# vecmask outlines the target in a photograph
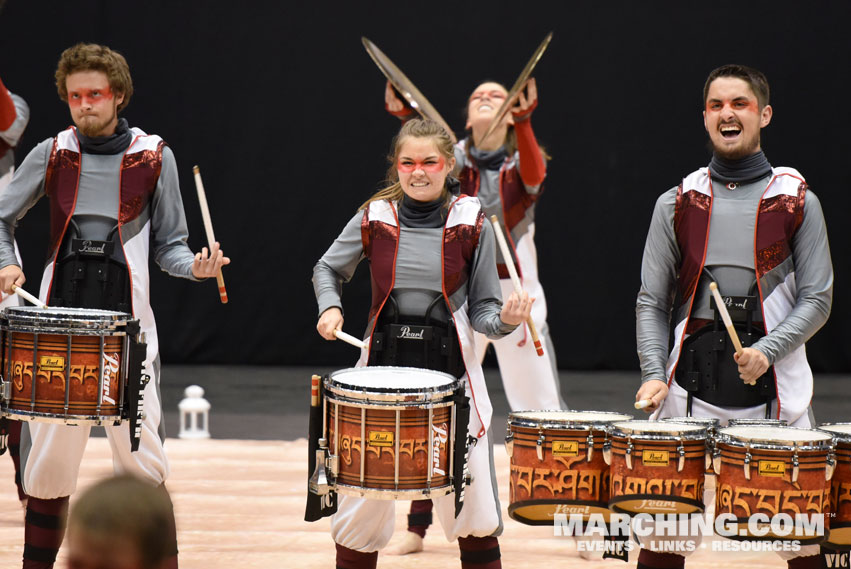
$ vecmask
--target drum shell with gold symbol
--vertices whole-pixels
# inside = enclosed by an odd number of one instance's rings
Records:
[[[555,515],[581,515],[585,521],[592,514],[603,514],[608,520],[609,470],[602,453],[606,441],[608,424],[629,419],[630,415],[596,411],[544,411],[515,411],[509,414],[506,448],[510,457],[509,500],[508,513],[511,518],[528,525],[552,525]]]
[[[452,492],[453,454],[456,428],[453,395],[462,383],[449,374],[417,368],[375,366],[340,370],[326,378],[324,387],[325,431],[334,464],[335,490],[339,493],[374,499],[402,499],[413,500],[441,496]]]
[[[824,535],[810,535],[798,524],[789,532],[782,536],[769,527],[754,520],[763,536],[752,533],[747,524],[757,513],[770,520],[779,514],[786,514],[793,519],[799,514],[821,516],[829,512],[830,479],[834,468],[827,463],[833,461],[832,440],[829,434],[814,430],[780,426],[730,426],[719,430],[713,455],[714,468],[717,475],[716,516],[724,514],[735,516],[735,521],[726,521],[725,526],[734,529],[733,539],[746,540],[793,540],[805,545],[818,543],[824,540]]]
[[[613,511],[631,514],[688,514],[704,512],[702,499],[704,490],[707,450],[706,445],[707,429],[700,425],[655,421],[631,421],[613,424],[611,436],[612,444],[610,453],[611,489],[610,507]]]
[[[830,516],[828,516],[829,534],[824,544],[831,548],[841,550],[851,550],[851,423],[822,423],[818,428],[833,434],[835,442],[835,457],[836,465],[831,479],[830,504]]]

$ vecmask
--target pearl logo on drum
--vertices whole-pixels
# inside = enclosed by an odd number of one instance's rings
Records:
[[[39,362],[38,371],[64,371],[65,367],[65,358],[60,356],[41,356]]]
[[[111,355],[104,353],[103,358],[103,372],[104,376],[103,387],[103,400],[112,405],[115,405],[115,401],[111,396],[111,383],[117,379],[119,369],[120,355],[116,353]]]
[[[645,466],[668,466],[669,462],[669,451],[659,451],[643,450],[642,461]]]
[[[446,472],[440,468],[441,458],[441,448],[445,447],[448,439],[447,432],[448,428],[446,424],[440,426],[432,425],[433,433],[433,471],[440,475],[446,475]]]
[[[783,477],[785,474],[785,463],[782,461],[770,461],[764,460],[759,462],[759,475],[764,476]]]

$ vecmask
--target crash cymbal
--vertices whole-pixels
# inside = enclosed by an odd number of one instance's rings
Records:
[[[368,54],[377,66],[397,91],[407,102],[416,111],[423,117],[437,122],[446,130],[453,142],[457,142],[454,132],[429,101],[400,69],[373,43],[367,37],[362,37],[362,42]]]
[[[482,140],[486,139],[496,128],[510,108],[513,106],[518,95],[525,85],[535,67],[547,48],[553,36],[553,32],[549,32],[537,48],[508,93],[504,103],[498,110],[496,114],[486,130]]]

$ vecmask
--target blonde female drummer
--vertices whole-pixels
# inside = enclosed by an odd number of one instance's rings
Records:
[[[458,539],[463,567],[490,569],[501,567],[497,536],[501,533],[502,524],[493,469],[488,431],[492,412],[484,378],[473,344],[474,330],[496,339],[510,333],[529,316],[534,301],[526,294],[509,296],[504,307],[494,260],[495,251],[494,236],[477,199],[457,196],[457,182],[448,175],[456,165],[451,138],[436,122],[416,119],[406,123],[394,141],[388,177],[392,184],[366,201],[315,267],[313,280],[320,313],[317,329],[324,338],[332,341],[343,323],[340,288],[363,258],[369,258],[374,298],[366,336],[371,348],[363,350],[359,365],[416,365],[447,372],[464,379],[472,407],[468,432],[474,442],[467,459],[473,481],[466,489],[463,509],[456,518],[453,496],[435,498],[435,507],[448,540]],[[394,502],[339,496],[338,511],[332,518],[332,533],[337,546],[337,566],[343,568],[375,567],[378,551],[386,545],[393,533]],[[390,322],[432,327],[432,336],[455,343],[449,350],[432,349],[418,341],[414,350],[401,338],[389,338]]]

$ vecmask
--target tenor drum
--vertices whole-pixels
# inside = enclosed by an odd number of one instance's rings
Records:
[[[442,372],[413,368],[377,366],[345,369],[331,373],[324,381],[325,432],[333,462],[332,471],[338,493],[376,499],[414,500],[441,496],[452,492],[455,433],[455,405],[453,397],[462,384],[460,380]],[[457,425],[466,430],[467,425]]]
[[[851,423],[829,423],[820,425],[818,428],[832,434],[835,442],[835,455],[836,465],[831,479],[830,508],[832,514],[829,518],[829,535],[824,544],[834,549],[847,550],[851,549]]]
[[[770,520],[779,514],[785,514],[794,520],[798,514],[821,516],[829,511],[830,480],[833,470],[833,446],[831,434],[821,431],[780,426],[736,426],[719,429],[713,456],[714,468],[717,475],[716,515],[733,514],[736,523],[725,524],[736,530],[735,539],[752,540],[799,540],[803,545],[821,542],[825,536],[811,536],[805,527],[797,523],[788,532],[785,527],[782,532],[753,520],[761,536],[750,532],[748,521],[752,515],[761,514]]]
[[[608,454],[611,470],[611,497],[609,505],[612,510],[632,514],[689,514],[703,512],[704,506],[702,501],[705,480],[707,428],[702,425],[656,421],[628,421],[613,424],[611,436],[612,446]]]
[[[522,411],[509,414],[506,448],[510,458],[509,516],[522,523],[530,525],[552,525],[555,514],[581,514],[586,521],[591,514],[602,514],[608,518],[609,480],[609,468],[604,459],[602,450],[607,439],[607,430],[613,422],[629,420],[631,416],[619,413],[590,411],[555,411]]]
[[[2,413],[12,419],[79,425],[119,424],[128,415],[125,406],[125,393],[128,383],[128,356],[131,342],[138,333],[138,321],[128,314],[104,310],[69,308],[41,308],[29,306],[7,307],[0,317],[0,333],[2,337],[2,354],[0,358],[0,372],[2,376]],[[142,371],[138,369],[131,371],[137,375]]]
[[[727,421],[727,426],[731,427],[736,426],[788,426],[788,421],[784,419],[751,418],[732,418]]]

